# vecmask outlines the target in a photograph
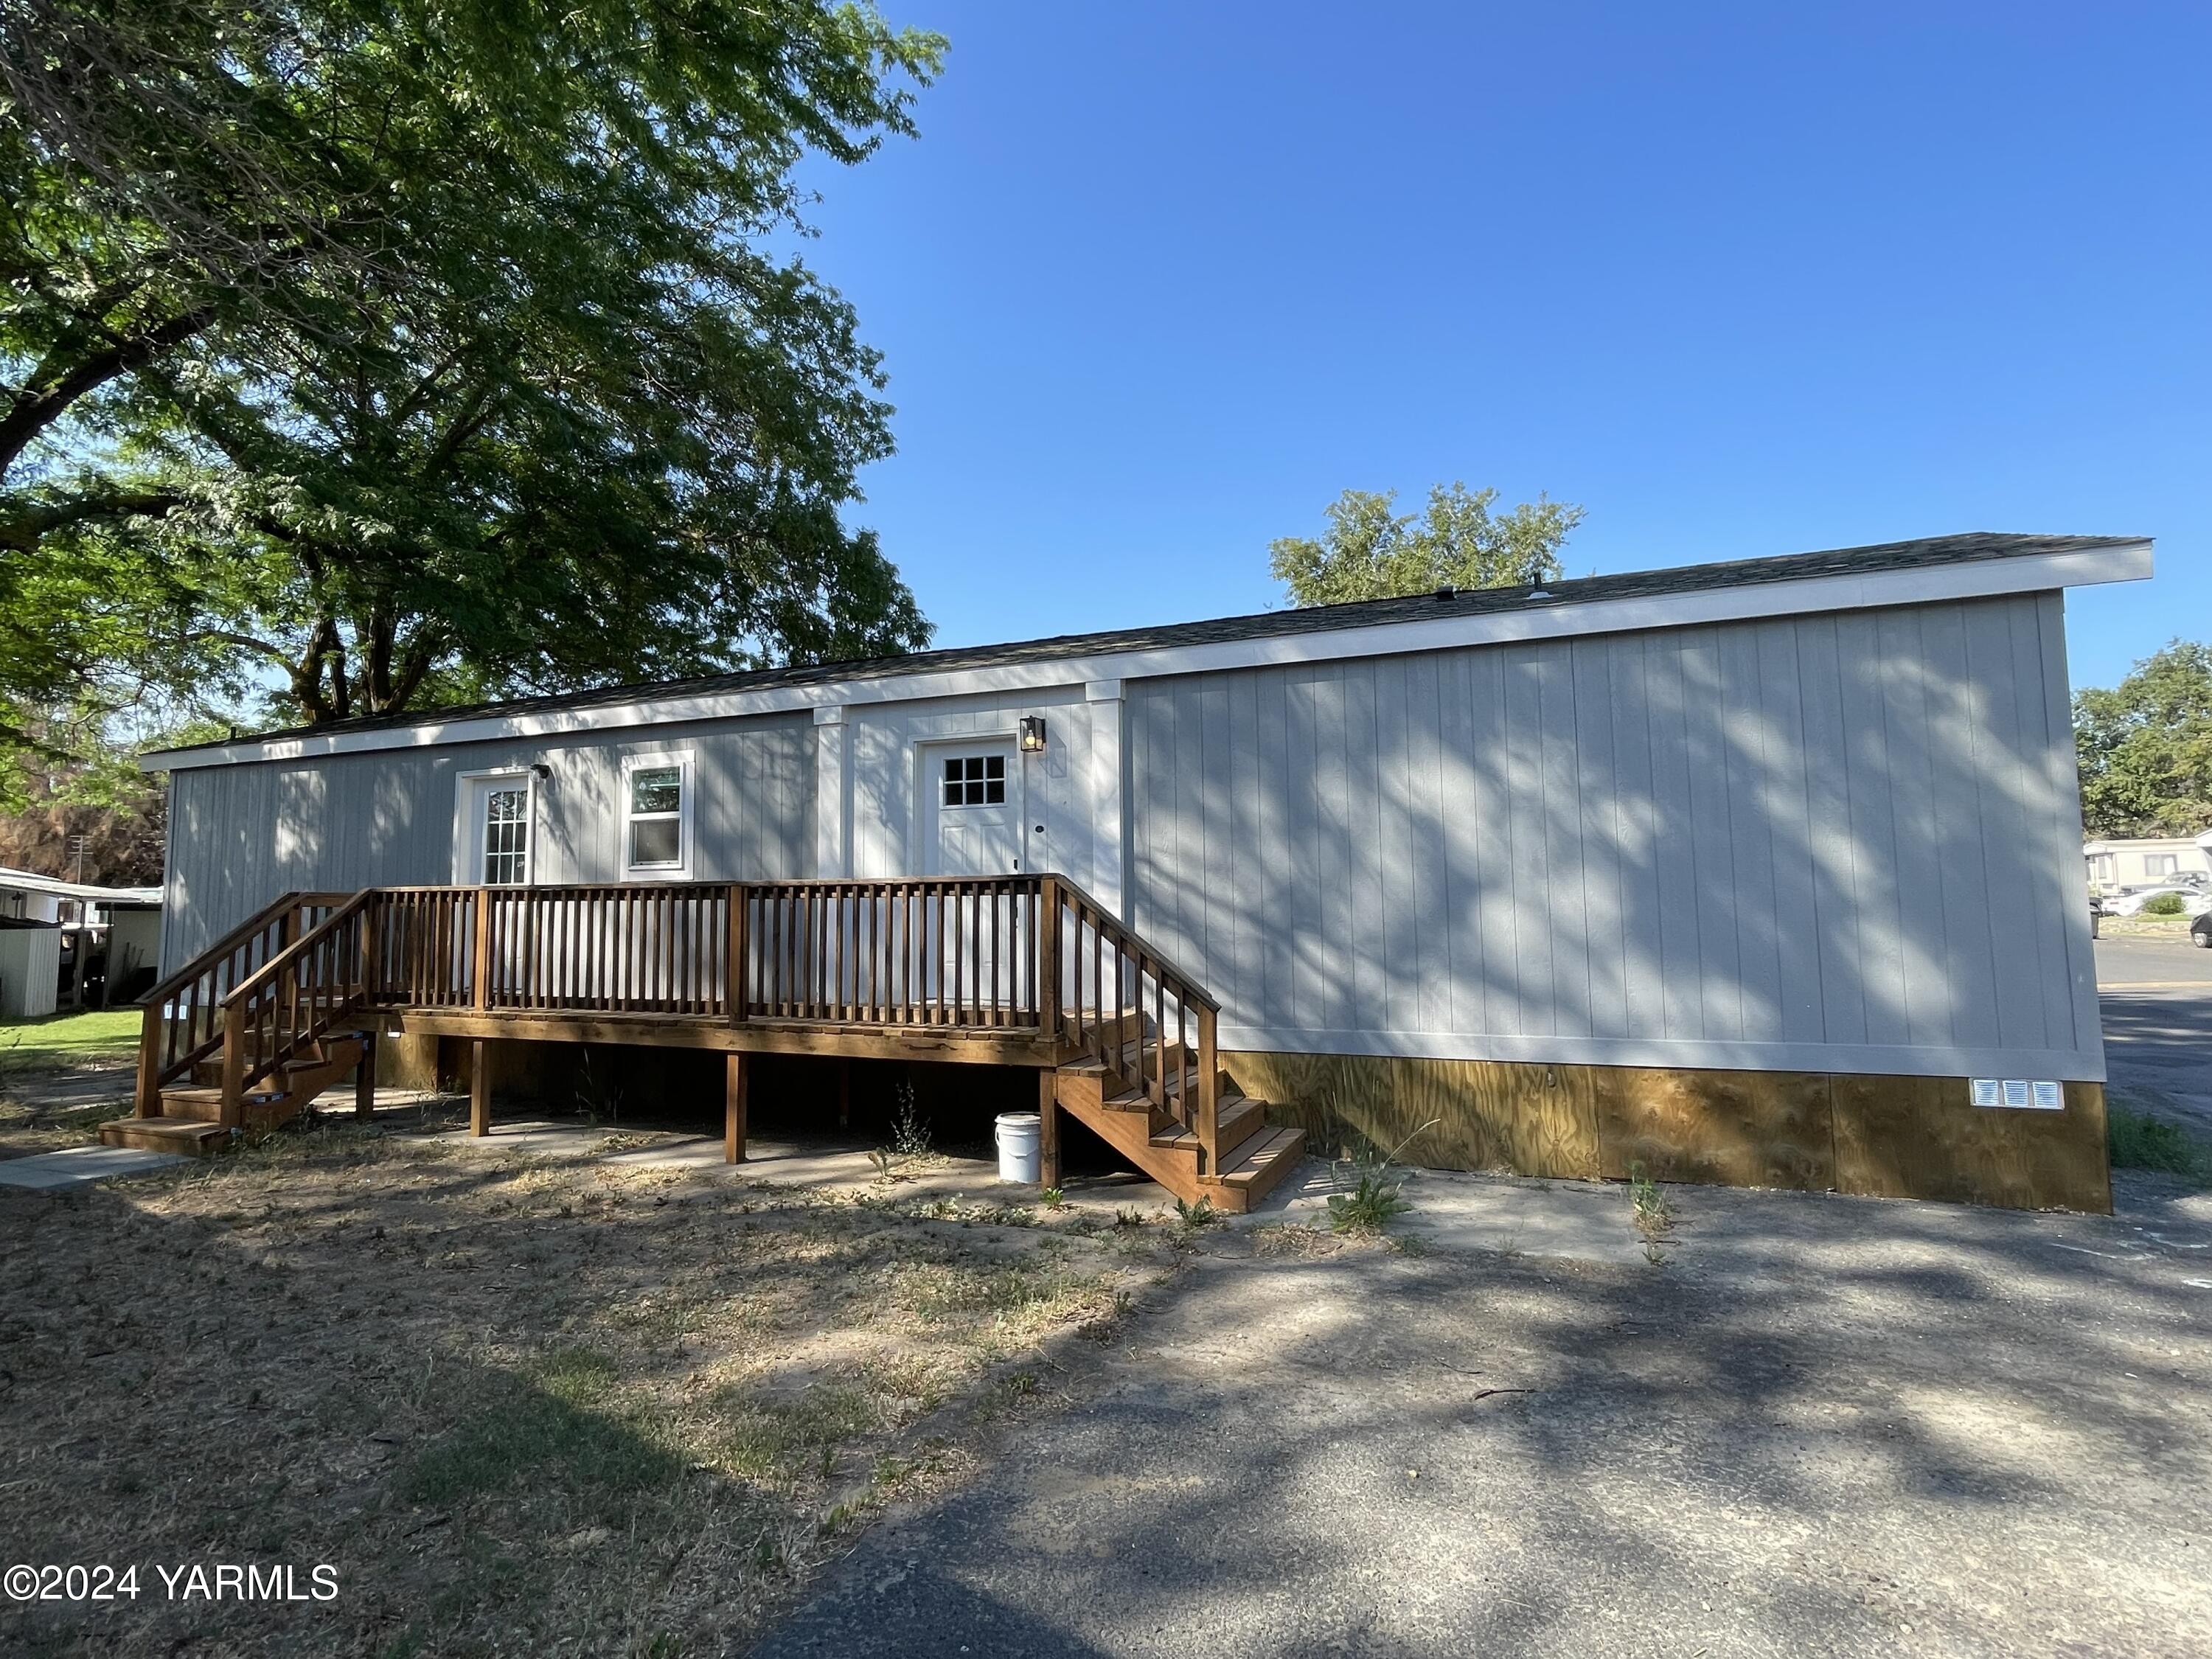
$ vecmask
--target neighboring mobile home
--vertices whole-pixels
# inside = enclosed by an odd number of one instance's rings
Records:
[[[1497,590],[1469,591],[364,720],[147,756],[172,778],[164,969],[177,969],[287,889],[339,898],[368,887],[453,886],[459,895],[395,896],[359,924],[363,1024],[483,1042],[543,1018],[528,1034],[616,1040],[647,1030],[576,1012],[647,1014],[596,967],[550,963],[592,951],[599,893],[659,892],[666,961],[693,960],[651,1004],[727,1047],[839,1053],[834,1029],[883,1034],[928,1023],[934,976],[982,974],[974,1018],[1001,1028],[985,1054],[1044,1066],[1081,1036],[1091,1080],[1042,1090],[1138,1158],[1205,1121],[1195,1169],[1230,1170],[1213,1113],[1250,1103],[1248,1151],[1293,1127],[1390,1145],[1423,1124],[1407,1161],[1565,1176],[1626,1175],[2106,1208],[2101,1051],[2069,711],[2062,590],[2150,575],[2144,539],[1979,534]],[[921,878],[997,878],[933,923],[910,908]],[[203,1024],[163,1051],[160,1087],[213,1054]],[[434,986],[397,965],[400,928],[433,944]],[[1127,1138],[1096,1109],[1103,1092],[1151,1097]],[[1047,872],[1096,903],[1031,892]],[[1079,957],[1120,960],[1085,985]],[[1014,1044],[1037,1021],[1059,1048]]]

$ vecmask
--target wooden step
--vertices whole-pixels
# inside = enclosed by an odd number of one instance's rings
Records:
[[[1208,1178],[1203,1184],[1218,1207],[1238,1214],[1248,1211],[1292,1171],[1303,1159],[1304,1129],[1283,1127],[1249,1139],[1233,1163],[1227,1163],[1218,1176]]]
[[[1224,1166],[1232,1165],[1250,1139],[1267,1133],[1266,1103],[1225,1091],[1218,1100],[1217,1109],[1217,1144]]]
[[[128,1117],[111,1121],[100,1127],[100,1139],[104,1145],[159,1151],[195,1157],[209,1157],[230,1144],[235,1132],[215,1122],[166,1116],[147,1118]]]
[[[1102,1110],[1105,1095],[1118,1091],[1119,1085],[1103,1065],[1094,1060],[1059,1066],[1055,1073],[1055,1097],[1062,1106],[1071,1110]]]
[[[222,1116],[222,1092],[220,1088],[171,1086],[161,1090],[162,1115],[167,1118],[219,1123]]]
[[[1218,1102],[1217,1137],[1224,1164],[1231,1163],[1247,1140],[1266,1131],[1265,1103],[1240,1096],[1224,1096]],[[1155,1122],[1150,1144],[1161,1147],[1197,1147],[1200,1141],[1195,1131],[1176,1119],[1160,1114]],[[1119,1108],[1134,1111],[1143,1101],[1143,1097],[1133,1094],[1123,1098],[1130,1103]]]

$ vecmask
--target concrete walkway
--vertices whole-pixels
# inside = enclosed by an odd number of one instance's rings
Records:
[[[82,1146],[0,1161],[0,1184],[36,1190],[62,1190],[177,1166],[188,1161],[174,1154],[126,1147]]]

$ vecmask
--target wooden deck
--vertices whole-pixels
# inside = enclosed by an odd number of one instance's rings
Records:
[[[1296,1164],[1301,1133],[1267,1128],[1263,1103],[1237,1095],[1218,1066],[1215,1001],[1064,877],[526,887],[402,887],[284,896],[149,994],[134,1115],[102,1130],[111,1143],[206,1151],[287,1120],[349,1073],[362,1110],[374,1085],[374,1033],[390,1031],[470,1040],[667,1045],[725,1052],[726,1154],[743,1158],[752,1053],[917,1060],[1020,1066],[1038,1072],[1048,1185],[1057,1183],[1058,1114],[1070,1112],[1177,1195],[1241,1211]],[[471,1124],[484,1133],[490,1121],[479,1046]]]

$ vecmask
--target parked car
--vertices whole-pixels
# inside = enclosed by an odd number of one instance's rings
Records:
[[[2116,896],[2106,896],[2103,902],[2103,914],[2124,918],[2140,914],[2146,902],[2160,894],[2172,893],[2182,898],[2185,914],[2199,914],[2212,908],[2212,897],[2195,885],[2179,883],[2164,883],[2134,889]]]
[[[2190,933],[2191,942],[2199,948],[2212,949],[2212,909],[2197,916],[2191,925]]]

